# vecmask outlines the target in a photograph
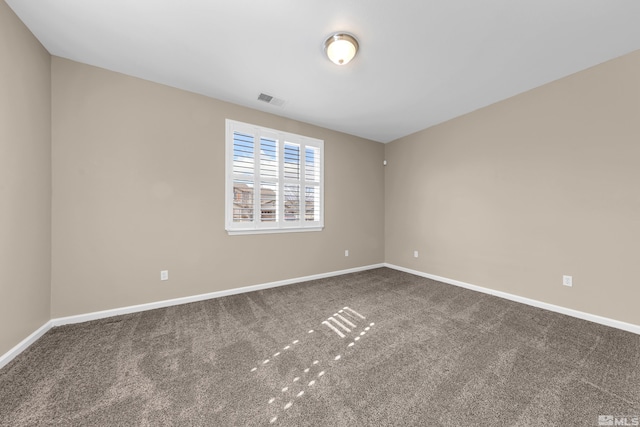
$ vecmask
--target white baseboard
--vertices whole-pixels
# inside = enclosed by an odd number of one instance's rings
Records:
[[[55,318],[51,320],[53,326],[57,326],[78,323],[120,315],[144,311],[183,304],[249,292],[298,283],[325,278],[384,267],[384,263],[376,264],[319,274],[295,278],[237,288],[197,295],[131,306],[59,318]]]
[[[118,308],[83,314],[51,319],[46,323],[6,353],[0,356],[0,369],[32,344],[43,335],[52,327],[85,322],[119,315],[133,313],[205,300],[249,292],[303,282],[336,276],[384,267],[384,263],[380,263],[337,271],[277,281],[197,295]]]
[[[51,321],[47,321],[47,322],[3,355],[0,355],[0,369],[6,365],[18,355],[25,350],[32,344],[36,341],[50,329],[53,325]]]
[[[0,356],[0,368],[3,367],[42,336],[52,327],[83,322],[121,315],[194,302],[265,289],[331,277],[378,268],[386,267],[449,284],[492,295],[509,300],[548,310],[634,333],[640,335],[640,326],[551,304],[455,280],[410,269],[387,263],[381,263],[366,266],[266,283],[191,296],[125,307],[83,314],[51,319],[30,335],[6,353]]]
[[[383,266],[393,269],[445,283],[488,294],[502,298],[566,315],[600,324],[634,333],[640,335],[640,325],[636,325],[568,308],[547,303],[516,295],[479,286],[411,269],[387,263]]]

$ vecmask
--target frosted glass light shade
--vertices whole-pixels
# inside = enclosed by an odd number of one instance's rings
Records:
[[[325,50],[328,57],[331,61],[338,65],[344,65],[351,61],[358,51],[358,41],[352,36],[345,33],[337,33],[328,38],[325,42]]]

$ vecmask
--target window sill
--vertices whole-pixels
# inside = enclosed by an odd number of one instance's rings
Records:
[[[285,233],[308,232],[318,232],[323,230],[324,226],[318,226],[316,227],[292,228],[270,229],[256,229],[234,230],[226,230],[229,235],[240,235],[263,234],[276,234]]]

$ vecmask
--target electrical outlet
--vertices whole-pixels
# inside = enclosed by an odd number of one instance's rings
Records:
[[[349,255],[349,250],[345,250],[345,257],[348,257]]]
[[[414,250],[413,254],[414,258],[418,258],[419,255],[417,250]]]
[[[168,270],[162,270],[160,273],[160,279],[161,281],[165,281],[168,280]]]
[[[572,276],[564,275],[563,276],[563,280],[562,284],[565,286],[572,287]]]

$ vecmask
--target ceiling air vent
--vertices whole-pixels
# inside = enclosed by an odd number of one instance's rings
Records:
[[[273,97],[273,96],[267,94],[261,93],[260,93],[257,99],[260,101],[265,102],[272,105],[280,107],[284,105],[285,101],[281,99]]]

